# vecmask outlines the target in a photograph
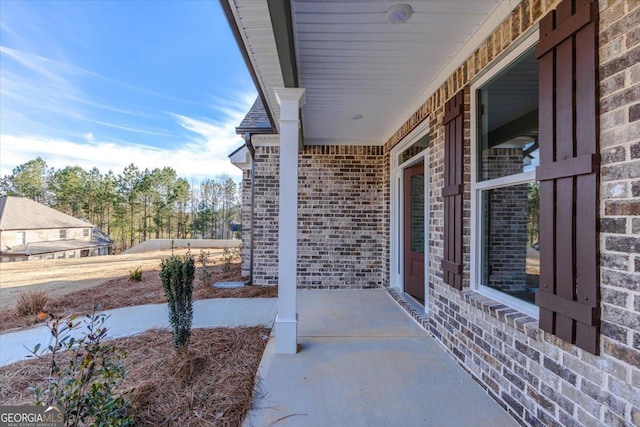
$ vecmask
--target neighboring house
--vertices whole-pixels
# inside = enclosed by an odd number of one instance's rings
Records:
[[[112,241],[107,235],[88,222],[63,213],[26,198],[9,196],[2,196],[0,200],[0,262],[51,259],[57,259],[107,255],[112,252]]]
[[[276,352],[296,353],[296,288],[383,288],[405,307],[488,393],[525,426],[640,425],[640,2],[629,0],[471,0],[388,2],[332,1],[220,0],[258,90],[259,98],[238,130],[246,145],[231,154],[231,160],[243,170],[243,269],[257,285],[279,285],[279,310],[275,328]]]

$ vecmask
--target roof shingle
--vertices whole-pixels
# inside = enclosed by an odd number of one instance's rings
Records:
[[[251,108],[240,124],[236,129],[236,133],[243,133],[249,131],[273,131],[273,127],[259,95]]]
[[[93,227],[90,223],[66,214],[26,198],[10,196],[0,197],[0,230],[18,230],[41,229],[64,228]]]

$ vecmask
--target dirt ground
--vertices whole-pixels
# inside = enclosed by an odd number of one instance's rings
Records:
[[[133,254],[69,259],[0,263],[0,311],[13,306],[18,295],[23,292],[45,291],[51,299],[60,296],[76,291],[95,287],[104,283],[113,278],[124,276],[128,277],[130,271],[140,267],[144,271],[159,270],[161,260],[171,255],[171,250],[165,250]],[[219,260],[223,252],[222,249],[209,249],[210,256]],[[182,256],[187,250],[180,249],[173,252]],[[194,256],[200,254],[194,251]]]
[[[90,258],[95,263],[89,263],[82,259],[80,264],[63,262],[72,260],[51,261],[51,266],[45,261],[1,264],[0,267],[12,267],[2,272],[2,282],[0,312],[0,331],[31,326],[42,321],[35,315],[21,316],[16,309],[16,301],[21,292],[44,291],[48,300],[43,310],[57,317],[88,314],[96,304],[100,310],[147,304],[162,303],[166,301],[159,273],[161,260],[171,255],[171,250],[128,255],[120,255]],[[231,289],[216,289],[211,285],[218,282],[243,281],[239,259],[234,260],[227,272],[223,267],[222,252],[211,250],[206,259],[206,271],[196,253],[196,271],[194,284],[193,299],[261,297],[277,297],[277,287],[248,286]],[[129,277],[129,272],[139,267],[143,270],[141,281],[132,281]],[[31,285],[24,277],[32,277],[34,281]],[[187,251],[173,253],[180,255]]]

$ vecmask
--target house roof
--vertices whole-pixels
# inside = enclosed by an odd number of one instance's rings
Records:
[[[4,196],[0,198],[0,231],[11,230],[45,229],[56,228],[81,228],[92,227],[92,224],[43,205],[27,198],[10,196]]]
[[[73,239],[67,240],[48,241],[38,242],[33,242],[18,246],[12,247],[12,248],[2,252],[0,255],[35,255],[56,252],[84,249],[88,249],[112,245],[112,241],[99,239],[101,240],[86,241]]]
[[[250,109],[242,121],[236,129],[236,133],[241,134],[248,132],[251,133],[273,133],[275,130],[271,123],[269,116],[259,95]]]
[[[287,2],[267,0],[220,0],[268,112],[272,117],[279,118],[279,107],[274,91],[278,87],[305,87],[306,104],[302,108],[302,124],[305,144],[383,145],[471,53],[512,10],[518,3],[507,0],[454,0],[433,2],[409,1],[414,13],[405,24],[387,23],[386,12],[398,2],[391,0],[369,2],[320,0],[316,1],[294,0]]]

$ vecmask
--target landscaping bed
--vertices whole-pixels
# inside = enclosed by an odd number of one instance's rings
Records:
[[[247,412],[251,407],[256,373],[270,333],[269,328],[257,327],[193,329],[187,349],[179,351],[174,347],[171,332],[165,329],[154,329],[131,337],[109,340],[108,344],[125,352],[127,356],[120,361],[125,369],[125,377],[117,389],[130,404],[127,412],[138,426],[239,426]],[[25,327],[51,319],[91,313],[95,305],[99,304],[101,310],[155,303],[166,303],[158,261],[156,269],[143,270],[139,281],[120,275],[88,288],[80,287],[66,294],[49,297],[40,315],[21,316],[14,307],[0,310],[0,330]],[[242,280],[240,262],[222,263],[216,259],[196,265],[193,299],[263,297],[277,297],[277,288],[249,286],[234,288],[214,288],[212,283],[229,281],[238,282]],[[32,387],[46,387],[51,361],[46,355],[41,359],[33,358],[0,368],[0,401],[5,405],[35,404],[36,399]],[[64,365],[70,358],[68,352],[60,355],[56,365]]]
[[[238,328],[193,329],[187,351],[179,352],[174,349],[170,332],[166,330],[153,330],[131,337],[108,341],[128,354],[122,362],[126,369],[126,376],[120,386],[131,406],[129,412],[138,426],[239,426],[247,411],[251,408],[255,375],[269,335],[269,329],[257,327]],[[0,401],[5,405],[33,404],[34,398],[28,387],[47,384],[48,362],[46,358],[27,360],[0,368]]]

